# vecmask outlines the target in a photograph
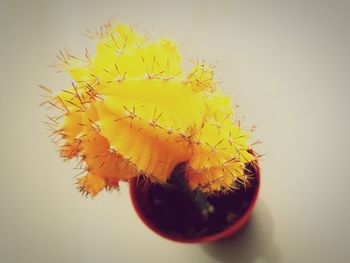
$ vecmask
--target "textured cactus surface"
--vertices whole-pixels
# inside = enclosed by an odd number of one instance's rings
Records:
[[[246,164],[257,158],[248,152],[251,146],[248,142],[250,132],[243,130],[235,119],[235,113],[232,108],[229,97],[224,95],[217,86],[212,66],[201,63],[193,63],[192,68],[188,73],[184,72],[178,48],[174,42],[164,38],[154,41],[137,33],[129,26],[121,24],[106,24],[100,31],[90,34],[97,45],[93,56],[87,50],[82,57],[73,56],[68,52],[59,52],[60,67],[72,76],[72,83],[57,93],[42,85],[48,99],[43,103],[56,112],[55,116],[48,116],[47,124],[52,131],[53,140],[57,143],[62,159],[77,159],[77,168],[81,170],[78,176],[77,183],[79,190],[88,195],[94,196],[104,189],[110,190],[118,187],[120,181],[127,181],[134,177],[142,176],[151,182],[165,184],[175,166],[180,163],[184,163],[184,174],[190,189],[200,189],[208,194],[233,190],[249,182],[245,170]]]

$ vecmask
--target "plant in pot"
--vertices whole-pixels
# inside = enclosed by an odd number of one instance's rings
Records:
[[[126,25],[108,23],[95,32],[88,32],[90,38],[97,42],[93,56],[86,50],[82,56],[75,56],[66,51],[60,52],[58,66],[68,72],[73,80],[65,89],[55,93],[48,87],[40,86],[45,92],[46,100],[42,103],[58,113],[50,116],[46,122],[63,159],[77,159],[78,178],[76,183],[80,192],[93,197],[103,190],[118,189],[119,183],[125,181],[130,183],[130,192],[133,204],[138,214],[145,224],[162,236],[172,240],[183,242],[206,242],[216,240],[232,234],[248,220],[258,194],[260,176],[258,162],[259,157],[252,149],[252,144],[248,143],[251,131],[245,131],[235,117],[236,112],[232,109],[229,97],[224,95],[218,87],[215,79],[213,66],[203,63],[195,62],[187,74],[183,69],[180,55],[176,43],[166,38],[150,42],[146,36],[142,36]]]

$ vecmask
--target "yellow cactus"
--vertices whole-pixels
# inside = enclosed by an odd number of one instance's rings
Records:
[[[143,176],[156,183],[166,183],[176,165],[184,162],[185,168],[184,174],[190,188],[212,193],[236,189],[241,184],[245,185],[248,181],[245,171],[246,164],[252,162],[255,158],[249,151],[249,132],[243,131],[239,125],[233,121],[234,113],[229,100],[216,86],[213,67],[202,63],[196,63],[187,75],[182,68],[181,59],[177,46],[173,41],[166,39],[150,42],[127,25],[119,24],[107,24],[98,32],[90,35],[97,41],[95,56],[91,57],[87,51],[82,59],[62,51],[59,57],[61,66],[74,78],[72,84],[55,95],[47,88],[50,93],[46,104],[61,112],[56,117],[49,117],[49,127],[53,128],[52,135],[60,141],[60,154],[65,159],[79,158],[78,168],[83,170],[77,184],[81,192],[94,196],[102,190],[117,188],[120,181],[127,181],[134,177]]]

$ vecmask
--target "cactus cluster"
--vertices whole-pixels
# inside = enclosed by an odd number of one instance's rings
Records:
[[[72,83],[63,90],[55,93],[49,88],[41,86],[47,93],[47,100],[42,103],[57,111],[57,115],[48,117],[47,125],[52,131],[53,140],[58,144],[61,157],[65,159],[77,158],[77,168],[81,170],[77,180],[78,189],[85,194],[94,196],[104,189],[109,190],[117,188],[120,181],[128,181],[132,178],[142,176],[152,182],[166,184],[175,166],[184,162],[184,175],[190,189],[199,189],[208,194],[229,191],[248,184],[249,180],[245,171],[246,165],[257,158],[249,152],[249,131],[244,131],[235,120],[229,97],[224,95],[217,86],[214,74],[214,67],[203,63],[195,63],[189,73],[184,72],[178,48],[173,41],[163,38],[156,41],[149,41],[147,37],[136,33],[130,26],[110,23],[90,35],[96,42],[95,55],[91,56],[87,50],[82,57],[74,56],[68,52],[60,52],[59,59],[60,65],[72,78]]]

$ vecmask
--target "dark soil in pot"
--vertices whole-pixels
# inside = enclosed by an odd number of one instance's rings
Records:
[[[247,211],[247,210],[255,200],[259,186],[259,171],[257,167],[249,164],[248,170],[253,171],[250,175],[251,177],[250,184],[247,188],[242,187],[236,191],[214,196],[207,196],[207,201],[213,208],[213,212],[205,216],[201,214],[193,201],[193,198],[188,194],[184,194],[184,190],[179,187],[166,186],[166,187],[156,184],[150,184],[144,181],[134,181],[133,194],[134,203],[139,211],[147,222],[152,228],[157,230],[156,232],[179,239],[196,239],[213,235],[223,231],[236,223]]]

